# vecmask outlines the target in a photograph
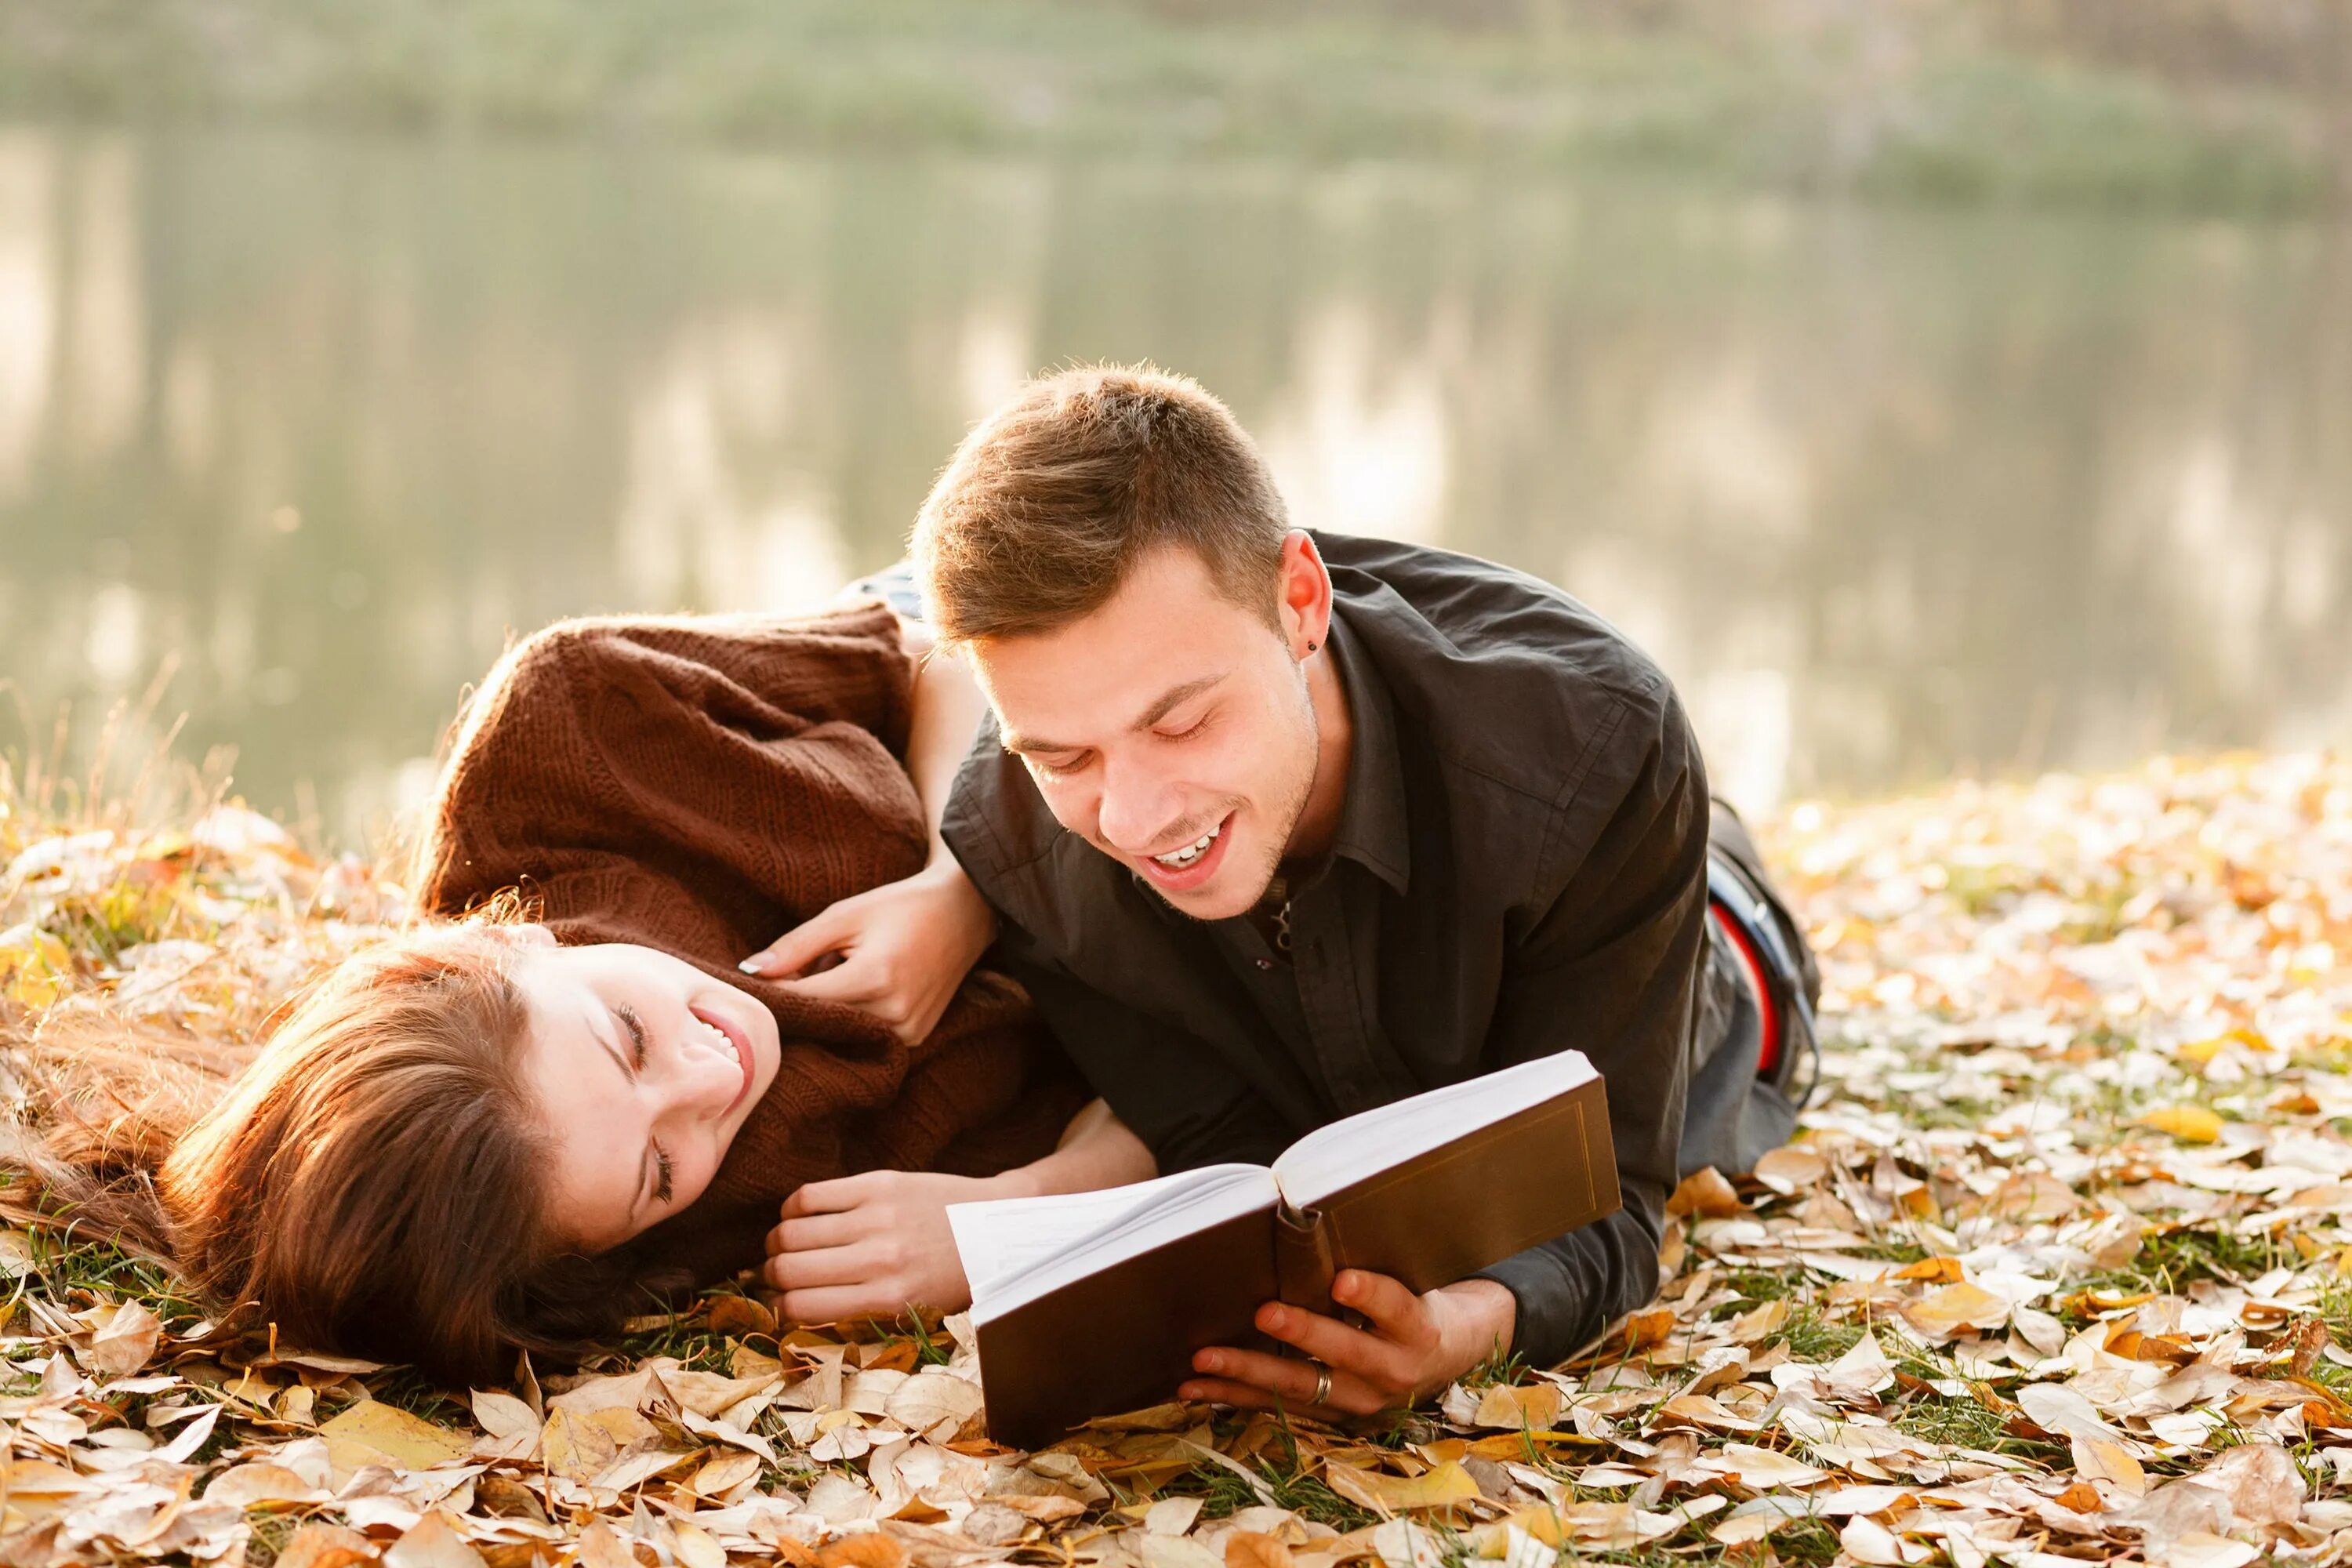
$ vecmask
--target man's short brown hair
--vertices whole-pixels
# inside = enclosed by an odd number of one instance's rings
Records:
[[[917,571],[937,632],[949,642],[968,642],[1048,632],[1083,617],[1110,600],[1139,559],[1165,545],[1183,545],[1198,554],[1223,595],[1277,624],[1279,571],[1287,520],[1283,501],[1256,447],[1225,405],[1190,378],[1145,366],[1090,366],[1037,378],[971,432],[938,480],[917,519],[911,545]]]

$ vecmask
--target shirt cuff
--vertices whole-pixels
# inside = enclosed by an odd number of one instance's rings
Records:
[[[1561,1261],[1540,1246],[1506,1258],[1470,1276],[1500,1283],[1511,1291],[1517,1306],[1511,1352],[1530,1367],[1548,1367],[1558,1363],[1580,1347],[1586,1334],[1581,1331],[1580,1303],[1564,1299]]]

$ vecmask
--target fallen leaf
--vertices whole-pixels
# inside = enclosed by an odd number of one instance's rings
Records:
[[[1903,1319],[1932,1343],[1942,1343],[1970,1329],[1982,1331],[1997,1328],[2008,1321],[2011,1310],[2009,1300],[1978,1285],[1965,1281],[1948,1285],[1902,1307]]]
[[[427,1513],[383,1554],[383,1568],[488,1568],[482,1556],[466,1542],[446,1515],[437,1510]]]
[[[326,1440],[329,1459],[338,1477],[346,1477],[369,1464],[384,1464],[397,1468],[424,1469],[463,1458],[473,1447],[467,1436],[448,1430],[390,1405],[371,1398],[354,1405],[320,1426],[320,1436]]]
[[[279,1549],[273,1568],[354,1568],[378,1561],[379,1548],[362,1533],[340,1525],[311,1521],[297,1528]]]
[[[1724,1217],[1747,1212],[1729,1182],[1711,1164],[1684,1177],[1668,1199],[1667,1214],[1677,1215],[1694,1214],[1713,1217]]]
[[[1225,1568],[1295,1568],[1291,1547],[1272,1534],[1244,1530],[1234,1530],[1226,1536],[1224,1543]]]
[[[2149,1110],[2137,1119],[2139,1123],[2185,1142],[2212,1143],[2220,1138],[2225,1127],[2222,1118],[2207,1108],[2194,1105],[2178,1105]]]
[[[94,1333],[87,1349],[77,1356],[92,1373],[110,1378],[126,1376],[139,1370],[155,1354],[162,1331],[161,1321],[147,1307],[133,1300],[116,1303]]]
[[[1326,1463],[1324,1479],[1339,1496],[1382,1515],[1451,1508],[1480,1497],[1476,1482],[1459,1461],[1448,1461],[1413,1478],[1396,1477],[1334,1461]]]

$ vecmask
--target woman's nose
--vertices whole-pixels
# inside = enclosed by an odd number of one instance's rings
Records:
[[[732,1103],[743,1082],[741,1064],[723,1051],[701,1041],[699,1024],[694,1024],[669,1055],[664,1086],[667,1110],[691,1114],[717,1113]]]

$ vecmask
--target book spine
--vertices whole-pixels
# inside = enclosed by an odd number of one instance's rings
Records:
[[[1280,1299],[1287,1304],[1327,1314],[1334,1310],[1330,1292],[1336,1271],[1328,1229],[1319,1210],[1297,1210],[1286,1202],[1276,1210],[1275,1236],[1276,1263]]]

